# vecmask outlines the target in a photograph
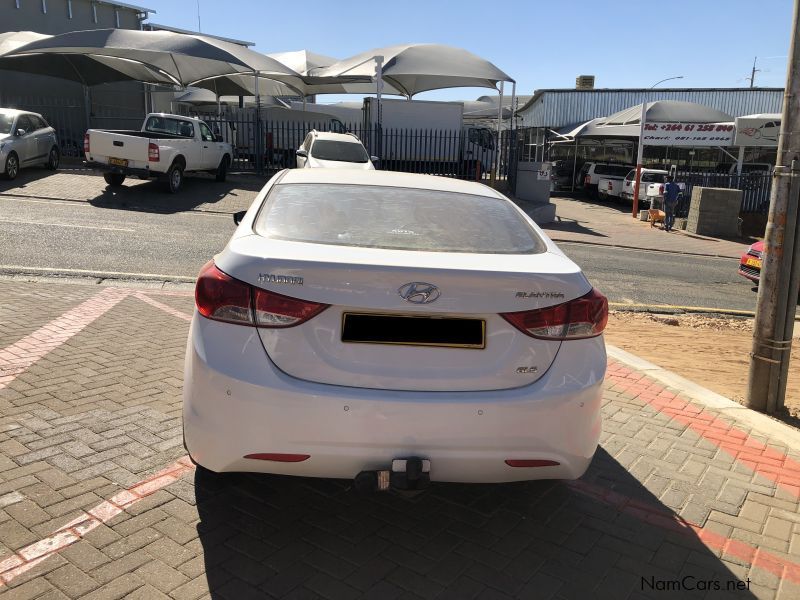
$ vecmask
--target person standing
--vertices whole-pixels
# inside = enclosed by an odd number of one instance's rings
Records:
[[[677,207],[678,199],[680,192],[680,188],[677,183],[674,182],[672,176],[667,176],[664,188],[664,209],[665,213],[664,230],[667,231],[672,231],[675,219],[675,212]]]

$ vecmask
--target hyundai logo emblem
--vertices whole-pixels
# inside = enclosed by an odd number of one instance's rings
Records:
[[[440,297],[440,290],[434,285],[423,282],[411,282],[401,286],[398,290],[399,295],[404,299],[409,302],[417,304],[425,304],[434,302]]]

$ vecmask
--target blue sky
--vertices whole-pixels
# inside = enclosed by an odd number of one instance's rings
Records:
[[[262,0],[199,0],[202,32],[256,42],[255,49],[264,53],[305,49],[341,58],[375,47],[411,42],[431,42],[461,47],[489,60],[517,80],[518,94],[531,94],[535,89],[573,87],[577,74],[595,74],[597,87],[649,87],[661,79],[682,74],[684,79],[666,83],[682,87],[746,87],[754,57],[759,56],[756,86],[782,88],[785,78],[792,11],[792,0],[662,0],[567,0],[443,1],[395,0],[391,2],[357,2],[349,0],[281,2]],[[158,11],[149,21],[196,31],[198,25],[196,0],[145,0],[138,3]],[[418,99],[473,99],[492,90],[458,89],[419,94]],[[329,96],[320,96],[320,102],[335,100]]]

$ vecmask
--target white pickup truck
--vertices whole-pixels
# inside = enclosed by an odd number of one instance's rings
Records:
[[[182,185],[184,173],[193,172],[214,172],[218,181],[224,181],[233,156],[232,147],[213,134],[207,124],[200,119],[161,113],[152,113],[146,116],[141,131],[87,130],[84,139],[84,151],[87,165],[104,172],[105,182],[111,186],[121,186],[127,175],[135,175],[140,178],[165,177],[170,192],[177,193]]]
[[[600,199],[612,199],[617,200],[621,197],[625,181],[625,176],[622,177],[618,176],[606,176],[599,179],[598,188],[598,195]],[[631,172],[630,168],[626,176],[633,172],[635,177],[635,168]]]
[[[639,191],[639,203],[647,203],[649,200],[647,196],[647,189],[650,184],[664,184],[669,173],[667,170],[649,169],[642,169]],[[624,179],[621,195],[621,199],[633,201],[636,174],[636,170],[632,169]]]

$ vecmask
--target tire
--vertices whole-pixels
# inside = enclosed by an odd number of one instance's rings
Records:
[[[217,169],[215,178],[217,182],[225,182],[226,180],[230,159],[226,154],[221,160],[219,165]]]
[[[54,145],[50,150],[48,155],[48,159],[44,166],[48,169],[52,171],[56,171],[58,169],[60,161],[60,153],[59,149]]]
[[[183,180],[183,166],[177,161],[172,163],[166,174],[168,191],[173,194],[175,194],[179,192],[181,188]]]
[[[113,173],[105,173],[103,177],[108,186],[115,187],[119,187],[122,185],[126,178],[125,174]]]
[[[5,179],[12,180],[16,178],[19,172],[19,160],[17,155],[15,152],[11,152],[6,159],[3,174]]]

